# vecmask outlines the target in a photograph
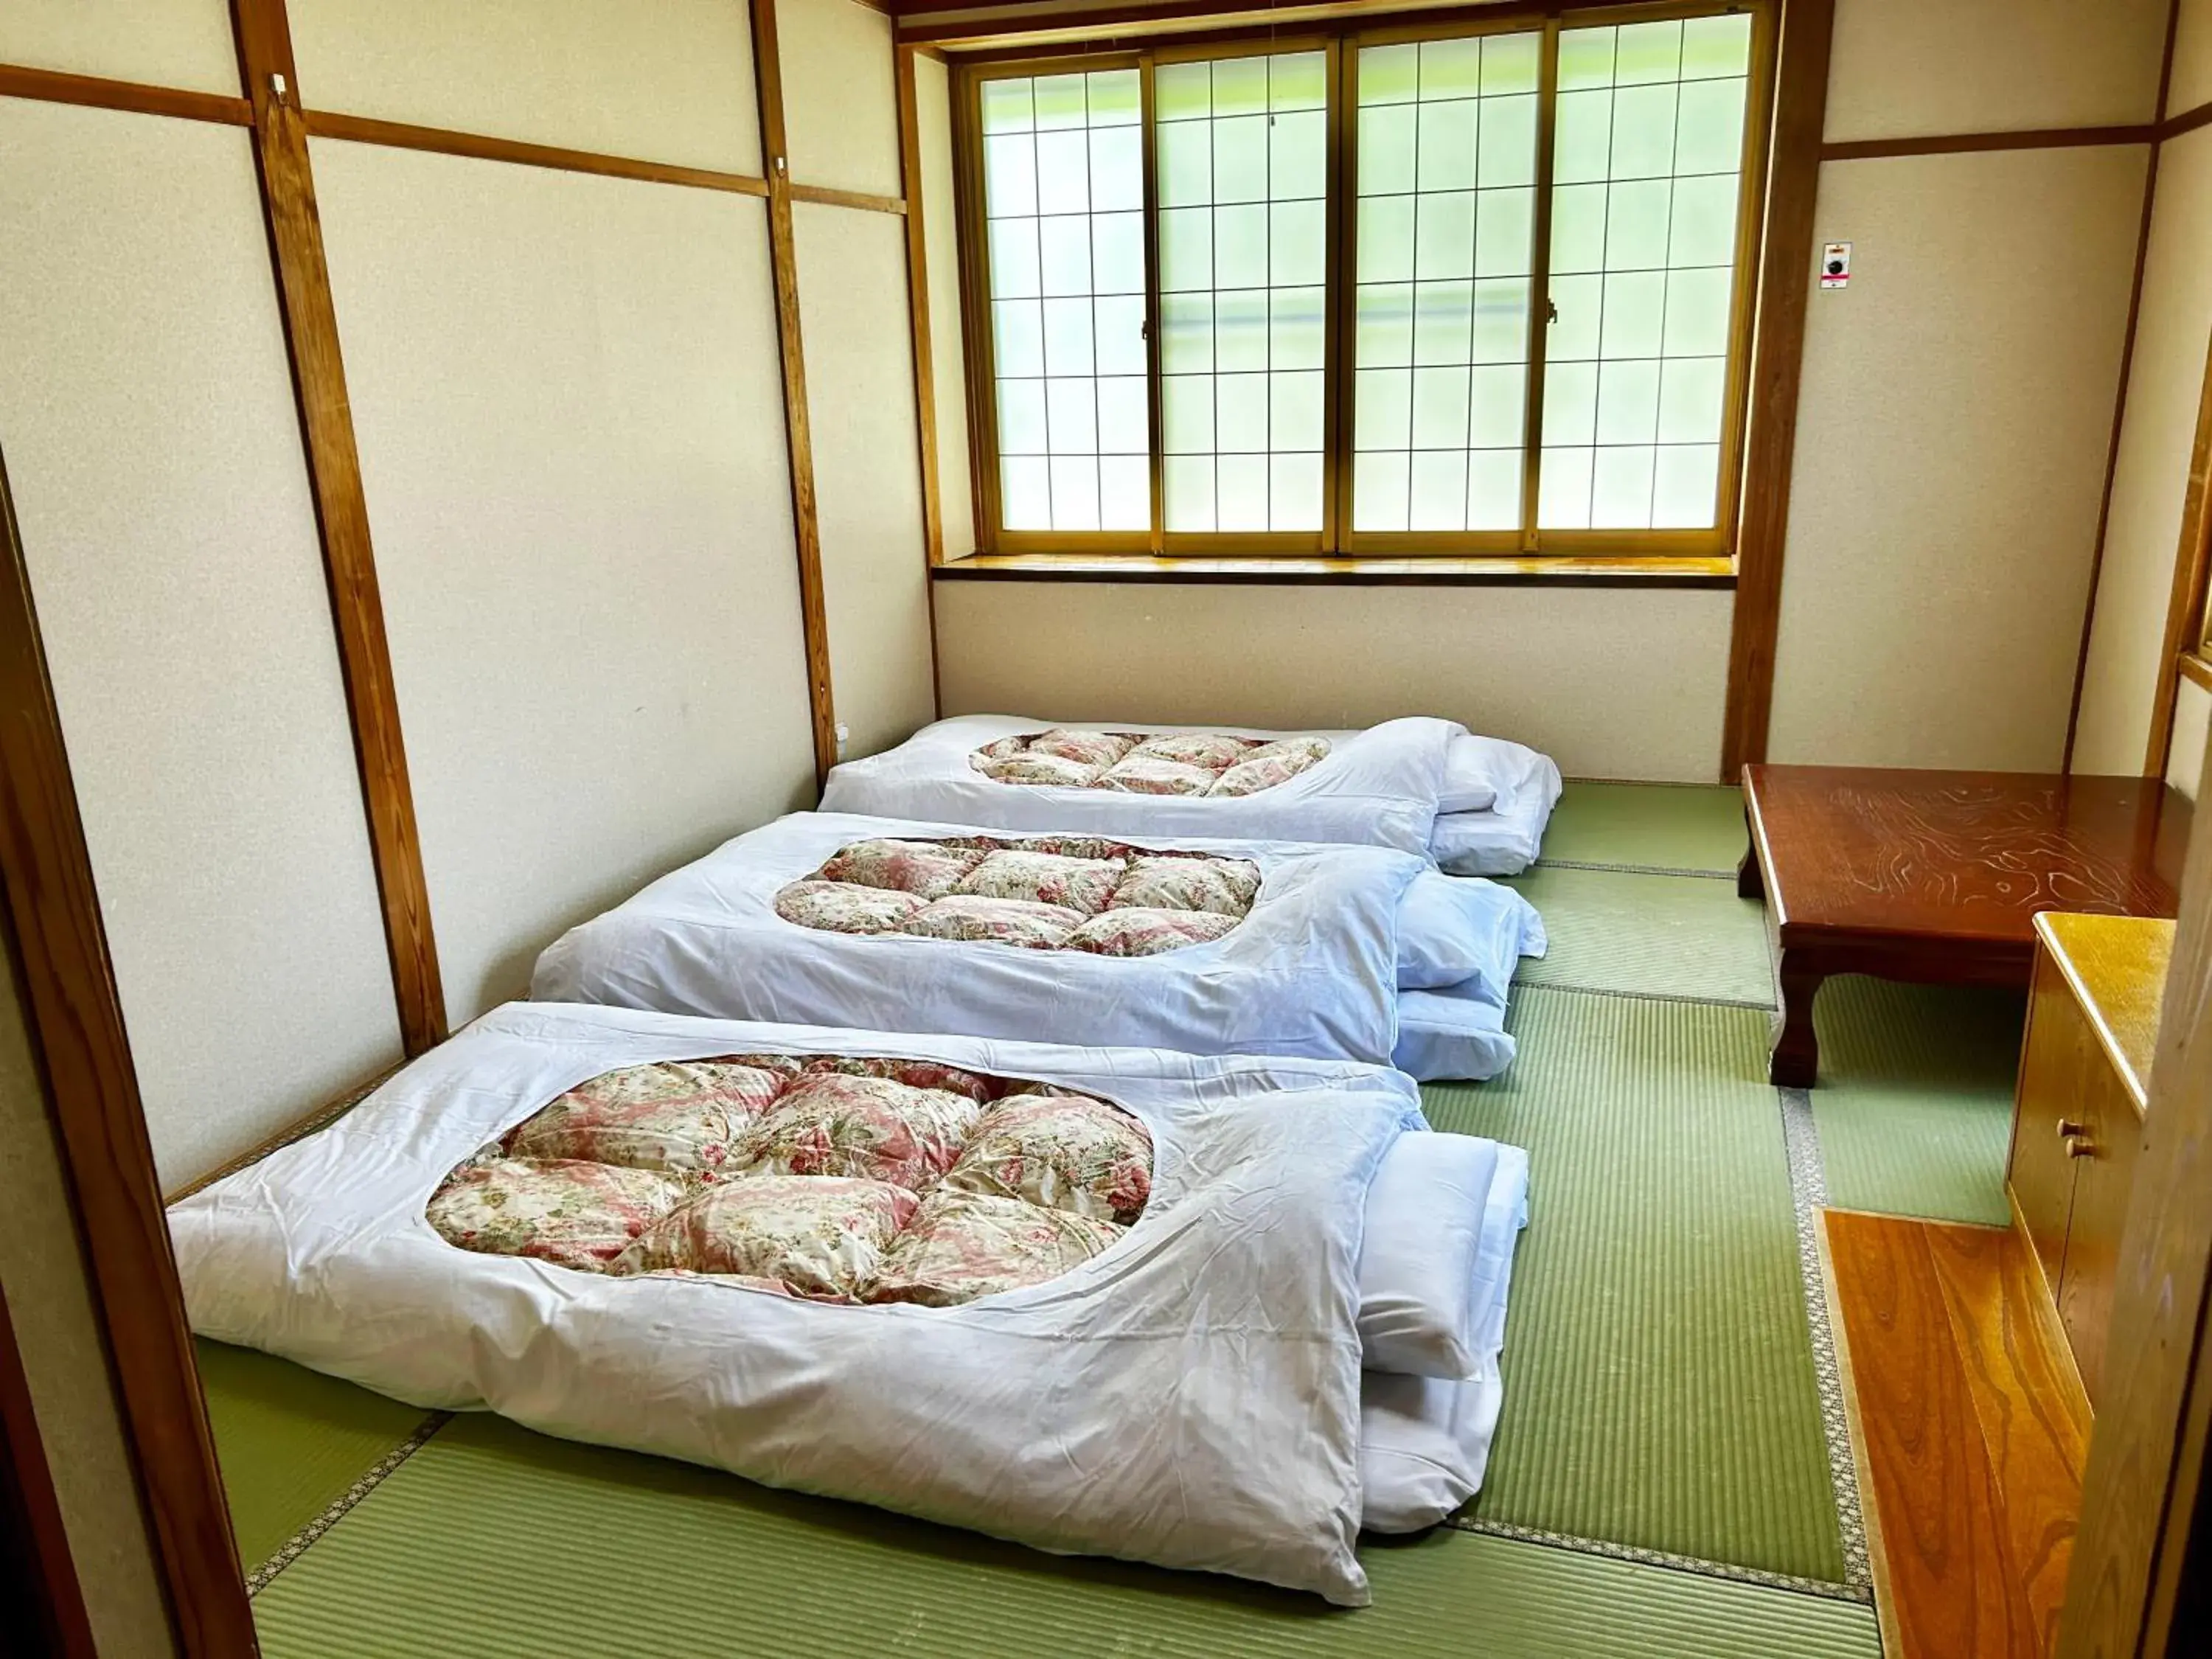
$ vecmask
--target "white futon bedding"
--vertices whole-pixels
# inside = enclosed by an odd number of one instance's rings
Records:
[[[609,1008],[510,1004],[410,1066],[340,1121],[179,1202],[169,1218],[193,1329],[210,1338],[254,1346],[426,1407],[494,1410],[543,1431],[717,1466],[767,1483],[878,1504],[1042,1547],[1231,1573],[1362,1605],[1369,1590],[1352,1546],[1363,1514],[1363,1452],[1376,1462],[1377,1523],[1412,1524],[1468,1492],[1465,1409],[1486,1448],[1496,1370],[1466,1382],[1367,1380],[1364,1411],[1377,1438],[1364,1448],[1358,1267],[1368,1184],[1401,1132],[1425,1127],[1411,1081],[1377,1067],[722,1022]],[[1150,1191],[1135,1221],[1056,1278],[953,1306],[810,1301],[708,1276],[623,1276],[447,1243],[425,1210],[457,1166],[481,1170],[482,1147],[581,1084],[618,1068],[726,1055],[782,1055],[900,1057],[1081,1091],[1134,1115],[1152,1139]],[[1493,1182],[1475,1293],[1499,1320],[1520,1189]]]
[[[1069,831],[1128,836],[1188,835],[1382,846],[1430,857],[1440,836],[1458,851],[1446,868],[1462,874],[1513,874],[1532,861],[1559,789],[1557,767],[1534,750],[1501,739],[1469,735],[1457,722],[1409,716],[1357,731],[1271,732],[1250,728],[1107,722],[1064,728],[1032,718],[979,714],[937,721],[893,750],[836,767],[824,789],[823,809],[1031,831]],[[1217,775],[1207,793],[1151,793],[1200,785],[1189,768],[1141,768],[1124,784],[1119,776],[1132,763],[1071,770],[1087,783],[1006,782],[983,770],[990,746],[1065,732],[1083,738],[1118,732],[1151,737],[1203,732],[1253,740],[1290,753],[1279,782],[1262,767],[1244,793],[1240,766]]]
[[[969,828],[820,812],[794,814],[739,836],[556,940],[538,960],[531,992],[536,1000],[605,1004],[708,1016],[1170,1049],[1184,1053],[1278,1054],[1412,1065],[1420,1077],[1489,1078],[1510,1062],[1515,1043],[1503,1028],[1508,987],[1518,957],[1546,948],[1540,920],[1510,889],[1441,877],[1413,855],[1371,847],[1156,838],[1140,846],[1258,874],[1241,915],[1112,908],[1126,887],[1055,894],[1091,912],[1090,922],[1067,933],[1082,912],[1002,897],[966,898],[927,870],[918,874],[880,856],[858,861],[868,879],[917,889],[857,888],[890,908],[852,919],[875,932],[846,933],[786,919],[856,891],[817,878],[866,843],[934,844],[986,839]],[[1422,1001],[1442,1010],[1412,1049],[1401,1045],[1401,936],[1419,931],[1462,978],[1444,987],[1420,978]],[[1147,954],[1101,954],[1082,940],[1119,950],[1127,941],[1101,926],[1127,915],[1206,922],[1207,935]],[[997,938],[935,936],[908,930],[1026,925],[1042,916],[1048,931],[1012,944]]]

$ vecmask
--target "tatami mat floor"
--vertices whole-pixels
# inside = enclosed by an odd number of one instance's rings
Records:
[[[545,1439],[486,1417],[441,1420],[260,1357],[209,1347],[203,1369],[265,1652],[273,1656],[481,1653],[951,1656],[1485,1655],[1486,1659],[1777,1655],[1869,1659],[1880,1652],[1820,1298],[1807,1294],[1813,1202],[1972,1220],[2002,1218],[2004,1131],[2021,1012],[2018,1000],[1836,981],[1820,1003],[1824,1078],[1810,1100],[1763,1083],[1769,981],[1759,914],[1723,881],[1743,848],[1735,791],[1571,783],[1537,869],[1520,883],[1545,914],[1554,950],[1524,974],[1511,1018],[1522,1052],[1504,1079],[1426,1091],[1437,1127],[1517,1141],[1533,1152],[1532,1223],[1520,1249],[1506,1355],[1509,1393],[1486,1489],[1465,1517],[1422,1540],[1364,1548],[1376,1605],[1352,1615],[1230,1581],[1044,1555],[858,1507],[770,1492],[702,1469]]]

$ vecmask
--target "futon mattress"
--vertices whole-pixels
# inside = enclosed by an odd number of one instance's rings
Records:
[[[793,814],[732,841],[554,942],[535,965],[532,997],[714,1016],[1166,1048],[1187,1053],[1284,1054],[1389,1064],[1398,1045],[1401,902],[1417,879],[1444,882],[1416,857],[1376,848],[1200,840],[1110,843],[1055,838],[1014,846],[965,828],[826,813]],[[1497,1021],[1518,954],[1542,944],[1535,913],[1510,889],[1466,883],[1456,922],[1482,962],[1468,992]],[[1511,1057],[1511,1039],[1492,1030],[1449,1075],[1487,1076]]]
[[[1247,1577],[1361,1605],[1369,1591],[1352,1547],[1363,1510],[1358,1261],[1368,1184],[1399,1134],[1423,1125],[1413,1083],[1379,1067],[718,1022],[624,1010],[531,1004],[499,1008],[414,1062],[342,1120],[179,1202],[169,1218],[192,1328],[209,1338],[258,1347],[428,1408],[491,1408],[541,1431],[711,1464],[770,1484],[871,1503],[1059,1552],[1094,1553]],[[979,1108],[957,1153],[932,1133],[812,1136],[829,1182],[921,1180],[943,1163],[919,1211],[953,1194],[1012,1202],[1103,1229],[1031,1282],[969,1285],[939,1297],[879,1294],[903,1244],[843,1263],[835,1294],[789,1294],[817,1270],[735,1237],[701,1255],[658,1255],[671,1210],[631,1206],[591,1249],[494,1249],[447,1202],[457,1173],[544,1153],[580,1152],[699,1200],[794,1168],[802,1155],[766,1126],[809,1079],[878,1079]],[[1045,1153],[1054,1176],[1030,1175],[1024,1099],[1102,1103],[1143,1131]]]

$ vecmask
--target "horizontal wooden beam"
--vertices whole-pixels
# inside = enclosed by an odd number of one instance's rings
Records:
[[[2160,137],[2160,129],[2151,123],[2126,125],[2013,131],[1823,143],[1819,159],[1825,162],[1965,153],[2151,143]]]
[[[313,136],[605,176],[718,190],[764,198],[769,193],[766,179],[744,174],[532,143],[506,138],[318,110],[302,111],[306,131]]]
[[[949,4],[921,11],[901,6],[897,32],[900,41],[974,52],[1039,41],[1075,42],[1110,38],[1125,45],[1152,37],[1330,24],[1365,29],[1464,19],[1490,27],[1520,22],[1539,27],[1547,14],[1619,5],[1619,0],[1536,0],[1471,4],[1466,0],[1306,0],[1302,3],[1257,6],[1236,0],[1098,0],[1097,3],[1054,4],[1006,5]]]
[[[793,183],[789,187],[791,200],[903,216],[908,212],[908,202],[902,197],[885,196],[825,186]]]
[[[1127,555],[1027,554],[975,556],[939,563],[931,574],[936,580],[1220,584],[1394,586],[1510,585],[1605,587],[1728,589],[1736,585],[1733,562],[1724,557],[1428,557],[1413,559],[1249,556],[1222,558]]]
[[[2212,103],[2206,103],[2165,118],[2160,123],[2158,132],[2161,141],[2169,140],[2212,123]]]
[[[0,64],[0,95],[244,126],[252,125],[251,105],[245,98]]]

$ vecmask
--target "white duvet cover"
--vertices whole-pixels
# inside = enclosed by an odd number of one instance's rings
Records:
[[[1438,719],[1408,716],[1358,731],[1286,732],[1218,726],[1198,727],[1109,721],[1109,729],[1149,734],[1201,730],[1265,739],[1319,736],[1331,744],[1328,756],[1293,778],[1250,794],[1224,798],[1131,793],[1109,788],[1009,784],[985,775],[971,763],[976,750],[1000,738],[1044,731],[1051,721],[980,714],[939,721],[890,751],[839,765],[830,775],[822,802],[823,810],[966,823],[1006,830],[1104,834],[1125,837],[1188,835],[1388,847],[1427,857],[1442,799],[1474,781],[1496,785],[1500,803],[1534,751],[1495,739],[1467,740],[1464,726]],[[1453,815],[1490,820],[1491,811]]]
[[[776,896],[848,846],[877,838],[921,842],[974,836],[974,829],[822,812],[793,814],[736,838],[558,939],[538,959],[531,992],[536,1000],[604,1004],[711,1016],[1170,1049],[1185,1053],[1282,1054],[1389,1064],[1400,1050],[1400,906],[1416,879],[1445,882],[1413,856],[1378,848],[1152,837],[1147,844],[1252,860],[1262,872],[1259,896],[1244,919],[1221,938],[1146,957],[1121,957],[891,933],[854,935],[797,925],[776,914]],[[1457,993],[1449,1037],[1419,1048],[1419,1076],[1488,1078],[1511,1060],[1514,1040],[1502,1030],[1506,986],[1520,955],[1545,948],[1537,914],[1516,892],[1486,884],[1452,884],[1479,967]]]
[[[513,1004],[495,1011],[410,1066],[340,1121],[179,1202],[169,1216],[192,1328],[206,1337],[258,1348],[428,1408],[494,1410],[546,1433],[684,1458],[775,1485],[878,1504],[1042,1547],[1219,1571],[1364,1604],[1368,1585],[1352,1550],[1363,1505],[1358,1259],[1368,1182],[1398,1133],[1425,1127],[1410,1080],[1374,1067],[719,1022],[615,1009]],[[1124,1237],[1058,1279],[953,1308],[824,1305],[702,1279],[612,1277],[448,1245],[424,1219],[428,1197],[470,1152],[578,1084],[618,1066],[757,1051],[910,1057],[1066,1085],[1119,1103],[1149,1127],[1154,1150],[1150,1202]]]

